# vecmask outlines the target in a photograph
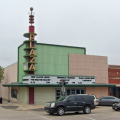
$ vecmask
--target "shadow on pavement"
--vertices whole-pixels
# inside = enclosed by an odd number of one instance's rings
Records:
[[[16,109],[20,106],[1,106],[2,108],[7,109]]]
[[[36,109],[28,109],[31,111],[44,111],[44,108],[38,108]]]
[[[82,112],[76,113],[72,112],[68,112],[64,114],[64,116],[77,115],[88,115],[90,114],[85,114]],[[49,116],[58,116],[57,113],[51,114],[51,115],[48,113],[46,113],[48,117]]]

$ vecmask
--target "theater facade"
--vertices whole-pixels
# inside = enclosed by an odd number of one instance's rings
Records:
[[[67,84],[65,86],[65,95],[80,94],[93,94],[97,96],[98,98],[103,96],[107,96],[110,95],[110,89],[111,87],[115,87],[115,84],[109,84],[108,75],[108,60],[107,56],[103,56],[87,55],[86,52],[86,48],[82,47],[68,46],[64,45],[60,45],[41,43],[37,43],[37,40],[35,40],[35,36],[38,35],[34,32],[36,28],[32,25],[34,22],[34,15],[32,15],[32,8],[31,10],[30,21],[29,32],[24,34],[23,36],[27,39],[23,41],[23,43],[18,48],[18,62],[14,65],[16,65],[16,67],[12,69],[11,74],[15,75],[14,74],[15,69],[17,69],[16,78],[16,82],[14,79],[13,83],[11,77],[13,76],[5,77],[6,81],[10,81],[8,80],[11,79],[11,82],[4,82],[2,85],[4,89],[8,89],[8,99],[12,99],[13,96],[15,100],[21,103],[32,104],[45,104],[45,102],[50,101],[54,101],[63,95],[62,91],[61,90],[61,85],[59,85],[60,80],[65,80]]]

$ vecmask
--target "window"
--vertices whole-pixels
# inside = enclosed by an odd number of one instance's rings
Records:
[[[67,95],[70,95],[70,90],[67,90]]]
[[[60,90],[56,90],[56,95],[59,96],[60,96]]]
[[[80,94],[80,89],[77,89],[76,92],[76,94]]]
[[[60,98],[61,96],[61,91],[60,90],[56,90],[56,100]]]
[[[107,99],[116,99],[113,97],[107,97]]]
[[[67,100],[75,101],[75,97],[74,96],[70,96]]]
[[[85,94],[85,90],[83,89],[81,89],[81,94]]]
[[[91,95],[92,98],[95,99],[95,97]]]
[[[83,98],[80,96],[76,96],[76,101],[83,101]]]
[[[56,100],[59,101],[65,101],[67,98],[67,96],[63,96],[58,99]]]
[[[100,99],[108,99],[108,97],[103,97]]]
[[[71,91],[71,95],[75,94],[75,89],[72,89]]]
[[[112,96],[116,96],[114,97],[120,98],[120,87],[114,87],[110,88],[110,95]]]
[[[11,89],[11,97],[13,98],[17,98],[17,89]]]
[[[85,94],[85,88],[81,89],[82,88],[78,89],[66,89],[65,96],[73,95],[78,94]],[[62,91],[61,93],[61,89],[56,89],[56,100],[62,96],[63,96]]]

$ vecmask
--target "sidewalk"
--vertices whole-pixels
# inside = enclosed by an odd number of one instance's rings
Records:
[[[21,111],[27,111],[31,110],[36,111],[44,111],[44,105],[31,105],[27,104],[19,103],[12,101],[10,101],[10,105],[8,105],[8,103],[6,99],[3,99],[2,102],[2,104],[0,104],[0,108],[1,107],[5,109],[9,109]]]

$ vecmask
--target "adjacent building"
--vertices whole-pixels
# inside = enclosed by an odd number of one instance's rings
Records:
[[[109,82],[110,84],[114,84],[117,86],[115,87],[110,88],[110,94],[111,96],[115,96],[119,98],[120,98],[120,66],[116,65],[109,65],[108,70],[109,78]]]

